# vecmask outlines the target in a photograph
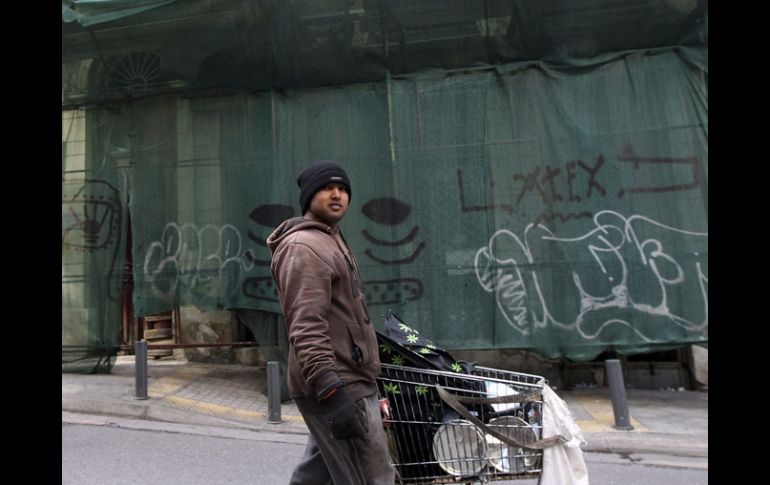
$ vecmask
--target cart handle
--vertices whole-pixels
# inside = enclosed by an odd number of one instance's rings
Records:
[[[466,419],[470,421],[484,432],[496,438],[509,446],[532,449],[542,449],[566,443],[568,441],[563,435],[556,435],[526,444],[522,443],[511,437],[505,436],[486,425],[476,417],[471,414],[468,409],[459,401],[479,403],[484,400],[485,403],[510,402],[517,402],[504,400],[512,397],[517,398],[521,396],[503,396],[492,398],[477,398],[458,396],[451,394],[438,384],[435,385],[441,399]]]

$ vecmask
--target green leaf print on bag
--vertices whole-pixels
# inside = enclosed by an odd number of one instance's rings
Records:
[[[392,383],[385,383],[383,387],[386,393],[395,394],[393,395],[400,394],[400,390],[398,386],[396,384]]]

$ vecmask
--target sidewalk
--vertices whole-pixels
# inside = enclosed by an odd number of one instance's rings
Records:
[[[209,364],[168,360],[149,360],[148,365],[148,400],[135,399],[134,356],[118,357],[110,375],[62,374],[62,421],[73,420],[71,413],[105,415],[166,422],[295,435],[308,432],[300,414],[293,402],[281,404],[282,424],[268,424],[268,399],[261,391],[266,388],[265,367]],[[626,390],[633,431],[613,430],[614,416],[608,388],[595,388],[571,391],[557,390],[557,394],[565,400],[574,418],[583,431],[588,444],[583,451],[622,453],[653,453],[682,456],[708,457],[708,393],[691,391]]]

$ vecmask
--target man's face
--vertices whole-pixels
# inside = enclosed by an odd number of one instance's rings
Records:
[[[309,216],[314,220],[325,223],[333,227],[342,219],[348,209],[349,199],[349,195],[342,184],[332,183],[323,187],[315,193],[311,201],[309,212]]]

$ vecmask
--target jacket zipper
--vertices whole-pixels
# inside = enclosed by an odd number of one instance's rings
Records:
[[[337,237],[332,232],[331,227],[329,231],[338,247],[341,251],[348,265],[351,276],[351,290],[354,297],[359,300],[365,316],[365,323],[370,325],[371,321],[365,302],[363,293],[360,274],[351,252],[345,250],[341,245]],[[336,232],[345,243],[346,248],[347,247],[347,243],[341,233],[342,232]]]

